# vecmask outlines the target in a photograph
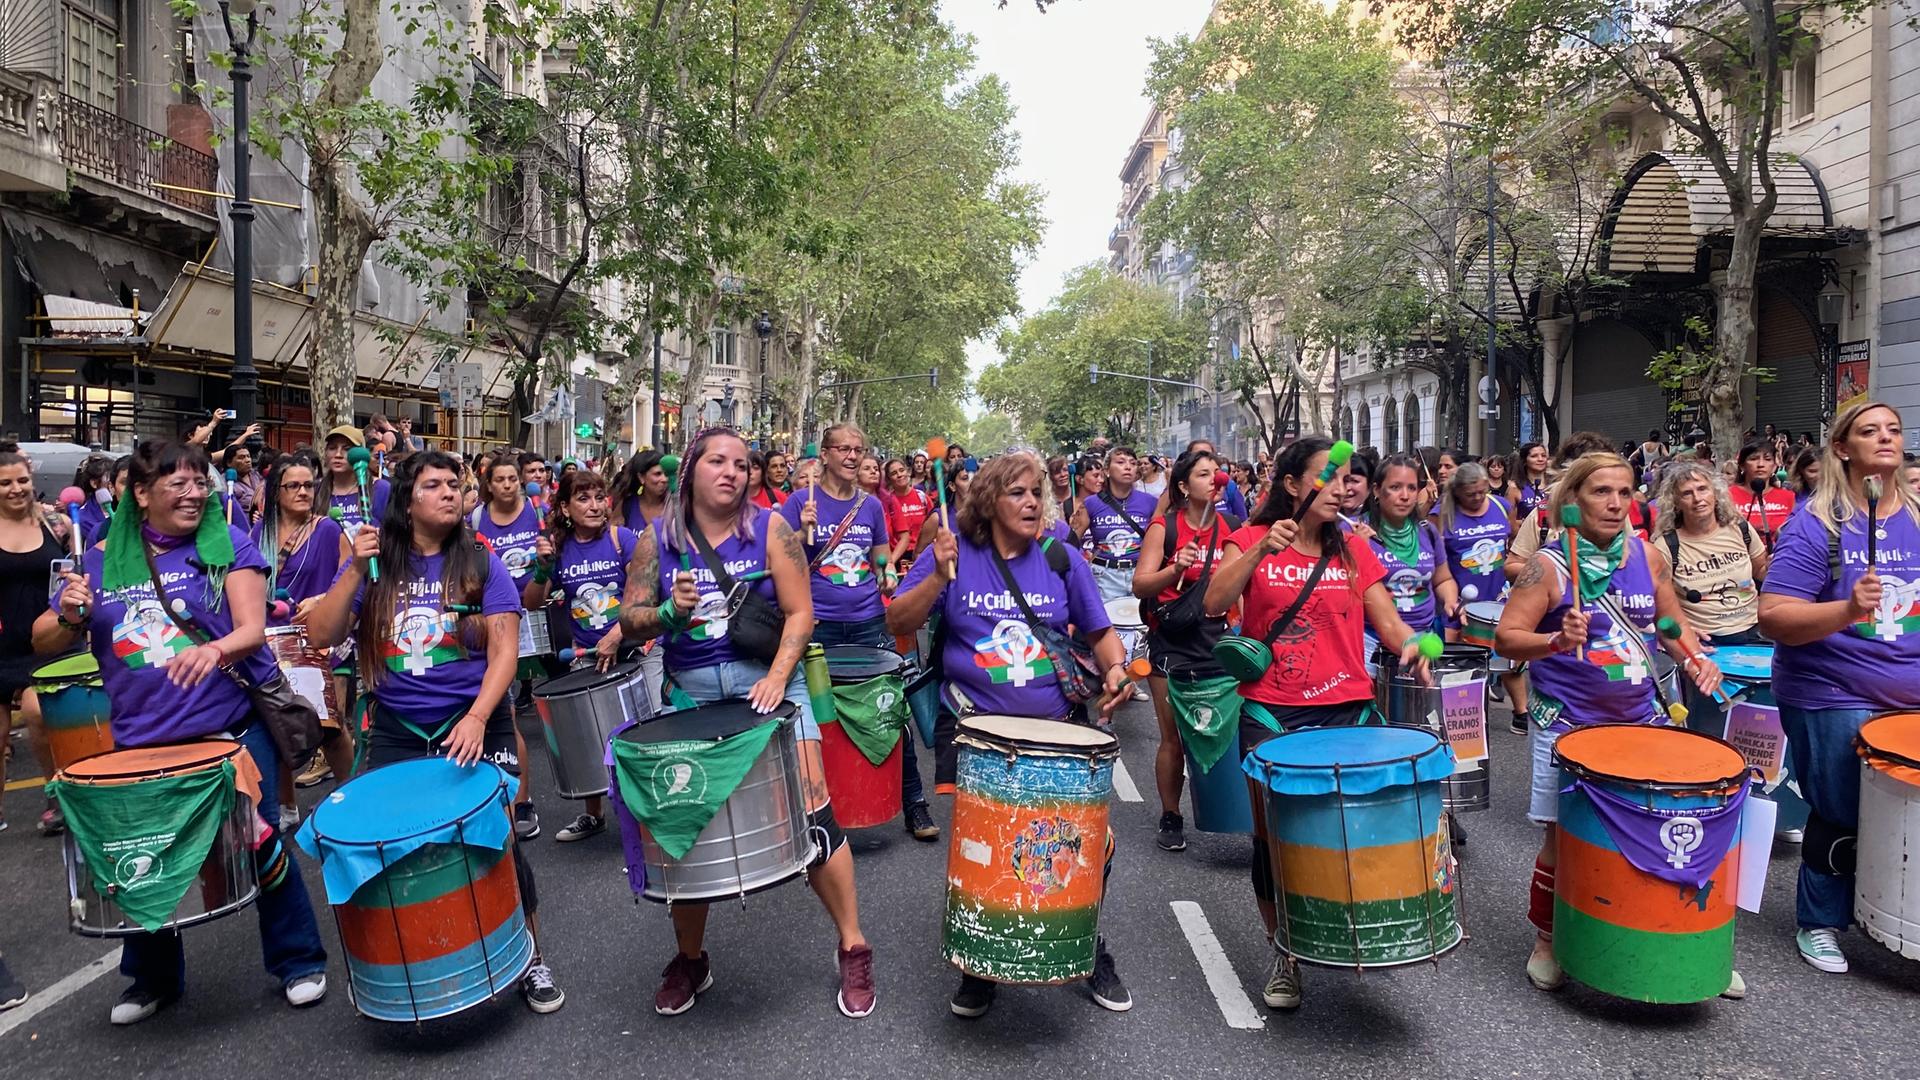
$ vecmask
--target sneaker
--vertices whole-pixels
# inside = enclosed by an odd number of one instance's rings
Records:
[[[1538,990],[1549,992],[1560,989],[1565,983],[1565,973],[1553,955],[1550,948],[1542,948],[1540,942],[1531,953],[1525,969],[1528,980]]]
[[[698,994],[711,988],[713,982],[708,954],[703,950],[698,959],[689,959],[677,951],[662,973],[662,983],[656,992],[654,1008],[661,1015],[670,1016],[682,1014],[694,1005]]]
[[[1797,845],[1804,843],[1804,828],[1789,828],[1776,831],[1775,838],[1778,842]]]
[[[1160,817],[1156,844],[1162,851],[1177,852],[1185,850],[1187,845],[1184,833],[1184,823],[1182,815],[1177,812],[1163,812]]]
[[[21,1005],[28,1000],[30,993],[24,984],[15,977],[2,957],[0,960],[0,1013]]]
[[[529,803],[516,803],[514,809],[514,833],[518,840],[527,841],[537,838],[541,832],[538,815],[530,801]]]
[[[278,826],[280,831],[284,833],[290,833],[298,827],[300,822],[300,812],[297,805],[287,804],[280,806],[278,812]]]
[[[1280,1010],[1290,1010],[1299,1008],[1303,999],[1302,985],[1297,961],[1287,954],[1276,949],[1273,963],[1262,991],[1262,999],[1269,1008]]]
[[[583,840],[603,832],[606,827],[605,817],[583,813],[557,831],[554,838],[558,842],[573,842]]]
[[[565,1000],[565,994],[555,983],[551,969],[542,961],[536,960],[521,980],[521,990],[529,1008],[537,1014],[549,1014],[561,1008]]]
[[[931,817],[930,810],[926,803],[920,802],[908,807],[905,816],[905,828],[916,840],[924,842],[934,842],[940,837],[940,830]]]
[[[325,995],[327,990],[327,980],[324,972],[317,972],[297,977],[286,984],[284,992],[289,1005],[299,1009],[318,1003]]]
[[[1527,716],[1518,710],[1511,714],[1509,726],[1511,732],[1516,735],[1525,736],[1529,733]]]
[[[1146,689],[1136,686],[1131,695],[1132,700],[1138,702],[1145,702],[1150,700],[1150,695]]]
[[[1133,999],[1115,970],[1115,964],[1102,936],[1096,939],[1096,954],[1094,970],[1088,981],[1088,986],[1094,1001],[1102,1007],[1115,1012],[1125,1012],[1133,1007]]]
[[[1827,973],[1844,973],[1848,971],[1848,962],[1838,943],[1838,931],[1831,928],[1799,929],[1795,938],[1801,958],[1816,969]]]
[[[38,820],[38,830],[42,835],[50,837],[58,836],[65,832],[66,827],[63,814],[57,806],[49,805],[43,811]]]
[[[1732,972],[1729,986],[1718,996],[1731,1000],[1743,1000],[1747,995],[1747,987],[1741,974],[1737,970]]]
[[[977,1018],[989,1011],[995,999],[997,988],[993,982],[970,975],[963,975],[960,985],[950,1000],[950,1007],[953,1014],[965,1018]]]
[[[109,1012],[112,1025],[125,1026],[139,1023],[151,1017],[163,1007],[172,1003],[176,996],[162,996],[135,986],[129,986]]]
[[[324,753],[315,753],[309,765],[295,777],[295,787],[303,789],[314,786],[333,778],[334,774]]]
[[[837,950],[837,960],[841,978],[841,985],[837,997],[837,1004],[840,1011],[849,1018],[861,1018],[871,1014],[877,1003],[872,971],[872,949],[864,944],[851,949]]]

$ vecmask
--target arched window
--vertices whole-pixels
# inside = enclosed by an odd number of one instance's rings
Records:
[[[1410,450],[1422,444],[1422,431],[1420,402],[1416,394],[1409,392],[1405,398],[1402,415],[1405,431],[1404,445]]]
[[[1398,413],[1398,404],[1395,398],[1389,396],[1384,405],[1382,429],[1382,441],[1384,451],[1389,454],[1396,452],[1398,448],[1397,441],[1400,434],[1400,427]]]
[[[1357,446],[1362,447],[1369,445],[1371,437],[1371,409],[1368,403],[1363,402],[1358,406],[1355,434],[1351,441]]]

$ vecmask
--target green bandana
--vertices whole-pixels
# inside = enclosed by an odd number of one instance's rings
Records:
[[[1606,592],[1614,574],[1624,563],[1626,556],[1626,542],[1631,530],[1624,528],[1603,551],[1576,531],[1579,568],[1580,597],[1583,602],[1593,602]]]
[[[143,518],[130,483],[125,488],[116,508],[106,536],[101,587],[105,593],[124,589],[152,580],[144,550],[145,538],[140,534]],[[205,600],[209,610],[218,611],[224,598],[224,577],[236,559],[231,532],[223,514],[218,511],[218,502],[211,494],[194,541],[199,561],[206,567],[207,593]]]
[[[1418,569],[1420,550],[1418,524],[1411,516],[1396,527],[1388,524],[1383,517],[1379,520],[1376,531],[1389,553],[1405,566]]]
[[[879,767],[892,755],[911,716],[904,681],[897,675],[887,675],[852,684],[835,685],[832,689],[836,718],[830,721],[839,723],[842,732],[871,764]]]

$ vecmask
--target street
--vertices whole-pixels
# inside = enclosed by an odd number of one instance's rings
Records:
[[[686,1015],[664,1019],[651,1010],[651,994],[673,946],[663,910],[631,899],[613,833],[565,846],[550,840],[572,808],[547,794],[538,797],[545,834],[531,845],[540,881],[543,948],[568,999],[560,1013],[537,1017],[513,994],[420,1028],[359,1019],[349,1003],[333,922],[320,910],[331,959],[329,996],[309,1011],[293,1012],[261,971],[252,911],[186,932],[190,986],[184,999],[137,1028],[112,1029],[106,1015],[124,982],[111,968],[117,946],[66,932],[60,845],[34,833],[40,789],[10,786],[0,847],[0,885],[8,899],[0,946],[36,997],[0,1019],[0,1055],[8,1076],[55,1080],[115,1076],[356,1076],[802,1075],[827,1077],[1004,1076],[1599,1077],[1916,1077],[1911,1025],[1920,1001],[1920,970],[1855,933],[1845,938],[1853,973],[1823,976],[1797,959],[1792,943],[1792,852],[1777,852],[1762,913],[1741,913],[1736,951],[1751,996],[1684,1007],[1636,1006],[1572,985],[1552,996],[1530,989],[1522,970],[1532,933],[1524,921],[1525,889],[1538,835],[1523,819],[1522,740],[1507,731],[1504,710],[1494,716],[1494,810],[1466,818],[1471,840],[1462,851],[1468,941],[1436,963],[1365,974],[1306,968],[1306,1005],[1294,1014],[1272,1014],[1257,999],[1268,961],[1247,879],[1247,840],[1194,834],[1182,855],[1155,849],[1151,707],[1130,703],[1120,717],[1125,775],[1112,805],[1119,850],[1102,924],[1136,1004],[1126,1015],[1101,1010],[1081,988],[1005,988],[985,1019],[959,1020],[946,1007],[957,980],[939,953],[946,843],[918,844],[895,826],[853,834],[863,926],[876,950],[877,1012],[856,1023],[834,1009],[833,943],[825,914],[799,882],[714,910],[708,937],[715,984]],[[536,791],[551,790],[543,749],[533,750]],[[321,904],[317,869],[302,856],[307,885]],[[27,777],[31,755],[19,753],[9,780]],[[329,787],[302,793],[308,806]]]

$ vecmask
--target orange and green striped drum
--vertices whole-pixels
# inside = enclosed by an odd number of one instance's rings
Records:
[[[1435,958],[1463,939],[1457,911],[1457,869],[1452,855],[1440,782],[1454,771],[1453,753],[1438,736],[1421,727],[1377,726],[1300,729],[1262,743],[1244,759],[1243,772],[1262,785],[1280,921],[1276,937],[1280,947],[1299,960],[1331,966],[1389,967]]]
[[[90,652],[79,652],[55,659],[33,670],[31,674],[41,710],[55,770],[61,770],[83,758],[115,749],[110,727],[110,708],[96,659]]]
[[[943,950],[949,962],[968,974],[1004,984],[1053,984],[1091,976],[1109,843],[1108,818],[1117,740],[1097,729],[1064,722],[1004,716],[976,716],[961,720],[957,737],[957,793],[952,818]]]
[[[1730,823],[1732,841],[1717,851],[1704,820],[1738,812],[1747,790],[1748,767],[1739,751],[1720,739],[1681,727],[1620,724],[1583,727],[1559,737],[1553,759],[1571,779],[1559,795],[1553,936],[1554,955],[1569,977],[1616,997],[1653,1003],[1689,1003],[1713,999],[1728,987],[1733,969],[1734,919],[1739,857],[1737,816]],[[1635,851],[1645,867],[1696,865],[1705,881],[1695,888],[1636,866],[1627,851]]]

